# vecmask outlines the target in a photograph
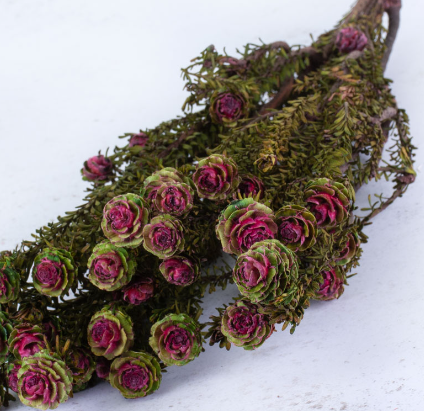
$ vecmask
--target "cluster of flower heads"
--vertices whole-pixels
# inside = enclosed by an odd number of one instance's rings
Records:
[[[221,210],[215,230],[224,252],[238,256],[232,275],[241,295],[238,300],[221,311],[217,328],[227,342],[250,351],[259,347],[274,333],[276,320],[269,315],[270,310],[288,311],[292,301],[302,293],[302,258],[316,246],[324,235],[334,237],[334,254],[320,272],[320,286],[315,290],[314,299],[333,300],[343,293],[345,281],[344,267],[357,253],[359,242],[356,232],[349,229],[348,222],[353,200],[353,189],[348,185],[325,178],[315,178],[303,186],[303,195],[298,204],[287,204],[274,212],[268,203],[265,184],[254,174],[240,174],[236,163],[226,156],[214,154],[198,162],[195,169],[188,176],[173,168],[163,168],[144,180],[140,194],[130,193],[114,197],[105,204],[101,226],[105,239],[94,247],[87,263],[87,277],[93,286],[102,291],[121,294],[118,302],[106,305],[89,319],[87,330],[87,348],[71,346],[65,356],[51,350],[49,344],[55,337],[55,325],[30,320],[14,322],[4,313],[0,313],[0,358],[3,363],[10,354],[16,359],[9,366],[9,387],[18,394],[23,403],[40,409],[55,408],[75,392],[85,388],[94,374],[107,380],[127,398],[143,397],[157,390],[161,382],[163,366],[186,365],[201,353],[203,340],[200,323],[185,313],[167,314],[151,325],[148,351],[134,350],[136,330],[126,307],[144,304],[155,296],[157,283],[153,277],[144,275],[137,268],[137,254],[143,252],[159,258],[158,275],[171,286],[188,287],[200,278],[200,264],[194,255],[186,252],[185,224],[196,205],[208,200]],[[35,258],[32,270],[34,288],[44,296],[61,297],[77,286],[78,267],[69,251],[50,247],[41,250]],[[2,257],[0,264],[0,303],[16,301],[20,288],[20,277],[7,257]],[[212,107],[216,115],[237,117],[242,99],[233,99],[226,93],[217,95],[217,100]],[[131,147],[145,144],[147,136],[142,133],[131,137]],[[90,162],[92,173],[101,162]]]

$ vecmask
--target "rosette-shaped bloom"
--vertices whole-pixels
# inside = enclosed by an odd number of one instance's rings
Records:
[[[147,202],[142,198],[135,194],[128,193],[124,195],[116,196],[105,205],[103,213],[103,219],[101,225],[104,235],[109,239],[111,243],[119,247],[126,247],[133,248],[139,246],[143,240],[142,235],[142,230],[147,223],[149,218],[149,211]]]
[[[111,365],[110,373],[109,377],[111,386],[119,390],[124,397],[130,399],[144,397],[151,394],[159,388],[162,378],[160,365],[156,358],[144,352],[136,352],[130,351],[125,353],[119,358],[115,359]]]
[[[2,259],[0,259],[0,304],[5,304],[12,301],[16,300],[19,294],[20,290],[20,276],[18,272],[16,272],[11,263],[9,258],[5,257]]]
[[[184,365],[193,360],[201,353],[202,345],[199,324],[194,320],[185,314],[170,314],[153,325],[151,329],[151,336],[149,340],[149,344],[163,362],[167,365]]]
[[[27,323],[23,323],[16,326],[11,333],[8,341],[9,349],[18,360],[33,355],[46,348],[44,340],[43,330],[40,326]]]
[[[329,266],[328,268],[320,273],[323,279],[318,290],[315,295],[315,299],[320,300],[326,301],[336,299],[342,295],[344,291],[344,281],[342,273],[336,268]]]
[[[132,346],[134,339],[133,326],[131,318],[122,311],[115,309],[111,309],[105,306],[103,309],[92,316],[88,326],[88,342],[93,353],[98,356],[103,356],[109,360],[120,355]]]
[[[217,91],[211,96],[209,113],[214,123],[221,124],[228,127],[235,126],[238,120],[247,116],[249,111],[248,103],[246,97],[240,93],[224,92]]]
[[[83,167],[81,171],[82,177],[83,175],[83,180],[90,181],[99,181],[108,179],[112,173],[113,169],[113,164],[111,160],[107,158],[102,155],[98,155],[90,158],[85,162]]]
[[[222,317],[221,324],[221,332],[230,342],[239,347],[242,347],[246,350],[252,350],[260,347],[275,329],[274,325],[271,325],[265,315],[260,313],[255,305],[244,301],[237,301],[236,303],[227,307]]]
[[[317,223],[313,214],[306,208],[296,205],[290,205],[281,208],[276,214],[276,219],[278,226],[278,230],[279,240],[289,248],[294,251],[303,251],[314,245],[316,241]]]
[[[340,30],[337,36],[336,41],[336,46],[341,53],[346,54],[356,50],[361,51],[367,46],[368,40],[365,34],[361,31],[352,27],[348,27]]]
[[[95,364],[91,354],[84,349],[79,347],[75,347],[67,355],[67,364],[70,369],[72,373],[73,377],[74,392],[81,389],[85,388],[85,384],[90,380],[94,372],[95,368]]]
[[[237,193],[242,197],[252,197],[260,199],[263,199],[265,195],[265,187],[263,183],[259,178],[251,174],[241,175],[241,180],[238,187]],[[238,199],[237,194],[234,194],[233,198]]]
[[[298,264],[296,256],[293,252],[277,240],[266,240],[255,244],[245,253],[238,257],[233,273],[233,277],[241,294],[248,298],[253,303],[277,303],[288,287],[296,281],[298,277]]]
[[[30,357],[25,358],[22,362],[22,366],[18,373],[18,395],[22,403],[28,406],[44,410],[57,408],[60,404],[66,402],[72,394],[72,373],[66,365],[58,356],[50,354],[46,349]]]
[[[182,256],[174,256],[163,261],[159,268],[160,272],[169,283],[180,286],[187,286],[192,284],[198,279],[199,275],[199,265],[189,258]]]
[[[165,183],[183,183],[191,187],[192,183],[190,178],[184,176],[184,175],[174,168],[167,167],[157,171],[150,176],[144,181],[144,185],[146,193],[147,198],[152,201],[156,198],[157,190]]]
[[[108,242],[103,242],[94,247],[93,252],[88,261],[89,275],[89,279],[97,288],[107,291],[114,291],[120,289],[130,281],[136,269],[136,263],[134,257],[126,249],[118,247]]]
[[[97,358],[96,369],[96,373],[98,377],[99,378],[108,380],[110,371],[111,361],[110,361],[103,357],[99,357]]]
[[[74,281],[75,275],[75,264],[71,254],[65,250],[54,248],[47,248],[37,255],[34,261],[33,278],[34,287],[42,294],[53,297],[57,297],[68,292]]]
[[[184,216],[192,209],[194,193],[192,188],[188,185],[184,183],[177,183],[169,182],[167,183],[162,183],[162,185],[158,187],[155,198],[153,203],[155,208],[159,213],[168,214],[175,216]]]
[[[326,178],[322,178],[309,182],[305,188],[304,198],[310,210],[315,216],[318,226],[324,228],[333,227],[345,221],[349,215],[349,209],[351,197],[346,186],[340,183],[332,181]]]
[[[139,133],[135,134],[134,133],[131,137],[129,141],[129,147],[139,146],[144,147],[146,144],[148,140],[148,135],[142,132]]]
[[[275,217],[271,209],[263,204],[256,202],[251,197],[241,200],[232,202],[220,215],[218,224],[216,227],[216,233],[222,244],[223,251],[232,254],[238,255],[249,250],[252,245],[258,242],[269,239],[274,239],[277,234],[277,225],[275,222]]]
[[[165,258],[170,257],[177,253],[184,251],[184,238],[183,227],[180,221],[170,215],[164,214],[153,218],[148,225],[145,226],[143,230],[143,236],[144,240],[143,245],[146,250],[160,258]]]
[[[225,199],[235,191],[239,184],[238,168],[236,164],[233,160],[222,155],[214,154],[198,162],[197,168],[193,176],[193,180],[197,190],[198,194],[201,198],[205,198],[216,201]]]
[[[9,319],[7,313],[0,311],[0,364],[3,364],[6,360],[9,352],[8,343],[8,339],[11,334],[13,330],[13,327]]]
[[[355,255],[360,245],[358,235],[354,232],[347,234],[347,242],[346,237],[342,238],[345,240],[343,249],[341,248],[340,256],[337,258],[335,260],[336,265],[344,265],[348,263]]]
[[[8,379],[8,385],[11,390],[17,393],[18,393],[18,373],[21,367],[21,362],[19,361],[15,361],[11,366],[9,369],[7,377]]]
[[[127,286],[122,290],[124,294],[124,301],[130,304],[138,305],[150,299],[154,294],[154,283],[152,278],[146,277],[147,278],[142,278],[132,283]]]

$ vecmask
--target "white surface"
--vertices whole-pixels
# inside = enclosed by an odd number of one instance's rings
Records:
[[[0,183],[1,201],[0,224],[0,250],[11,248],[40,226],[80,204],[86,184],[80,180],[79,171],[84,160],[109,146],[123,144],[116,136],[145,127],[151,127],[178,114],[185,96],[179,70],[211,42],[219,49],[226,46],[229,53],[249,42],[285,40],[292,44],[310,42],[309,32],[316,36],[333,26],[349,8],[351,0],[209,1],[65,0],[1,0],[0,5]],[[396,410],[419,411],[424,408],[424,338],[423,259],[424,181],[421,175],[404,197],[383,213],[367,231],[371,241],[365,247],[361,266],[341,299],[331,303],[313,303],[294,335],[279,331],[256,353],[234,348],[229,352],[210,346],[197,360],[181,368],[171,367],[157,393],[144,399],[126,401],[110,386],[103,384],[75,396],[60,410],[166,410],[311,410]],[[422,163],[424,146],[422,105],[424,86],[422,14],[424,10],[421,0],[404,0],[401,28],[386,75],[395,80],[393,87],[400,106],[408,110],[416,146],[422,146],[416,159],[418,168]],[[205,303],[205,318],[236,293],[233,289],[213,294]],[[366,198],[365,189],[359,197]]]

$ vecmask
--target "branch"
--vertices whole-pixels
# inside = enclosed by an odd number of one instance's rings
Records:
[[[263,115],[267,113],[271,110],[280,108],[282,105],[288,98],[292,90],[294,83],[293,76],[284,81],[280,89],[271,101],[270,101],[263,106],[259,112],[259,115]]]
[[[200,127],[196,126],[182,133],[176,141],[172,143],[164,150],[160,153],[158,154],[158,158],[164,158],[168,156],[173,150],[178,148],[187,138],[193,134],[198,131],[199,128]]]
[[[387,36],[385,42],[386,48],[381,64],[384,72],[385,71],[390,55],[392,51],[399,27],[400,21],[400,16],[401,0],[394,2],[393,1],[393,5],[386,9],[389,17],[389,27]]]

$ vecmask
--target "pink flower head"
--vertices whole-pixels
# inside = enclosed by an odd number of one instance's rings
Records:
[[[13,366],[12,370],[9,371],[8,378],[8,384],[10,389],[17,393],[18,391],[18,378],[17,374],[21,367],[21,364],[15,362]]]
[[[26,323],[23,323],[15,327],[11,334],[9,338],[9,347],[11,352],[13,352],[14,356],[19,359],[26,357],[32,356],[42,350],[46,347],[45,345],[42,328],[39,326]]]
[[[148,140],[148,135],[142,132],[139,133],[135,134],[134,133],[131,137],[129,143],[129,147],[140,146],[142,147],[145,146]]]
[[[172,284],[181,286],[185,286],[190,285],[195,281],[196,281],[199,275],[199,269],[198,265],[188,258],[181,256],[174,256],[163,261],[159,268],[162,274],[167,281]]]
[[[349,191],[345,185],[325,178],[323,178],[312,181],[306,186],[304,196],[309,209],[315,217],[318,227],[333,227],[347,220],[349,213],[348,209],[349,209],[351,198]]]
[[[317,293],[315,298],[326,301],[336,299],[342,295],[344,291],[344,283],[343,279],[336,269],[330,266],[329,269],[324,271],[321,274],[324,281],[320,284],[320,288]]]
[[[368,42],[366,35],[362,31],[358,30],[353,27],[348,27],[340,30],[337,36],[336,41],[336,45],[341,53],[346,54],[356,50],[361,51],[364,49]]]
[[[236,190],[239,184],[239,179],[237,166],[233,160],[222,155],[212,155],[209,157],[200,161],[193,176],[193,180],[200,198],[206,198],[212,200],[224,200]]]
[[[275,238],[277,231],[277,225],[274,220],[276,220],[270,208],[253,200],[254,199],[250,197],[245,199],[231,203],[220,215],[218,224],[216,227],[216,233],[222,244],[223,250],[225,252],[238,255],[246,251],[254,244],[261,241]]]
[[[124,295],[124,300],[128,303],[135,305],[138,305],[150,299],[154,294],[154,284],[152,278],[143,278],[127,286],[123,289]]]
[[[84,179],[88,181],[98,181],[107,179],[112,173],[113,168],[113,164],[111,160],[107,158],[102,155],[98,155],[90,158],[84,163],[84,167],[81,171]]]
[[[263,199],[265,195],[265,187],[263,183],[260,179],[253,175],[245,175],[241,177],[241,181],[238,187],[237,192],[243,197],[256,197],[259,193],[259,199]],[[238,199],[237,195],[235,194],[233,199]]]

